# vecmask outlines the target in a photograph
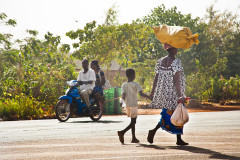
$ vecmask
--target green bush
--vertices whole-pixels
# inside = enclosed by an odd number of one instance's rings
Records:
[[[224,101],[231,101],[229,100],[236,101],[240,101],[240,80],[238,75],[235,76],[237,77],[231,77],[228,79],[220,78],[216,77],[214,78],[210,78],[210,79],[205,87],[206,88],[203,93],[203,99],[205,100],[212,99],[218,102],[221,100]]]
[[[22,94],[21,96],[18,95],[13,98],[1,99],[0,104],[0,117],[3,118],[8,119],[12,119],[13,116],[15,116],[14,119],[33,119],[42,118],[46,113],[46,111],[51,110],[53,110],[49,107],[48,106],[46,110],[45,103],[37,101],[36,99],[25,96],[27,95]],[[51,111],[50,113],[52,114],[53,112]]]

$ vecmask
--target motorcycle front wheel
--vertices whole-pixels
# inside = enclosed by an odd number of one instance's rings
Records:
[[[68,120],[70,117],[70,106],[67,100],[59,100],[56,107],[55,112],[57,118],[60,122],[64,122]]]
[[[101,104],[101,106],[97,104],[99,103],[94,103],[91,107],[90,105],[92,111],[92,115],[89,117],[94,121],[98,121],[101,117],[103,113],[103,107]]]

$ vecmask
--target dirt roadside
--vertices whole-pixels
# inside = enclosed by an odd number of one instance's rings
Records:
[[[216,104],[212,104],[210,105],[203,105],[202,107],[194,108],[188,108],[187,106],[187,109],[189,113],[198,112],[210,112],[223,111],[227,111],[240,110],[240,106],[238,105],[224,105]],[[149,115],[160,114],[161,110],[162,109],[139,109],[138,112],[139,115]]]

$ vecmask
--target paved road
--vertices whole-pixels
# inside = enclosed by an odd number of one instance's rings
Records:
[[[127,132],[125,138],[126,145],[121,145],[116,134],[117,130],[122,129],[128,125],[130,119],[125,116],[103,116],[100,122],[93,122],[88,118],[73,118],[65,123],[59,123],[56,119],[48,120],[37,120],[0,122],[0,159],[8,160],[15,159],[63,159],[142,159],[213,159],[240,159],[240,111],[227,111],[223,112],[214,112],[190,113],[190,121],[185,125],[183,139],[191,144],[188,146],[176,146],[176,137],[160,129],[157,133],[153,145],[149,144],[146,140],[148,130],[153,128],[158,121],[160,115],[142,115],[138,117],[136,129],[137,138],[142,142],[138,144],[130,144],[131,133]]]

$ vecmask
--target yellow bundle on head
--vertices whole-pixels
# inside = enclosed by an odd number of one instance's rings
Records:
[[[153,27],[155,35],[162,44],[166,43],[176,48],[188,49],[189,48],[194,44],[198,44],[199,43],[198,38],[198,34],[194,34],[193,36],[191,30],[187,27],[172,26],[162,25],[161,26],[155,27]]]

